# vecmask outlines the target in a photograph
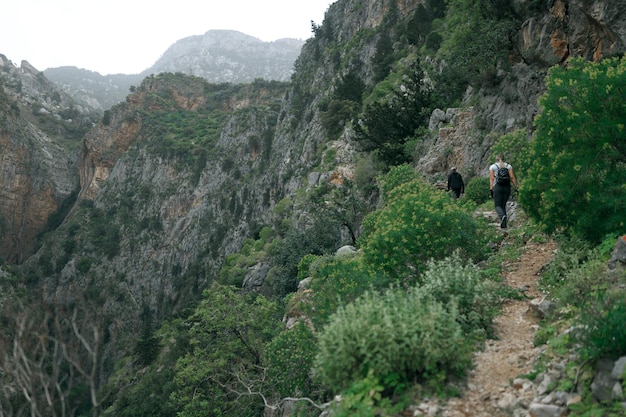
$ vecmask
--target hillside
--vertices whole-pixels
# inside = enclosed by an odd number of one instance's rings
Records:
[[[626,173],[623,145],[625,20],[622,2],[534,1],[340,0],[331,5],[325,19],[302,48],[288,82],[257,79],[245,83],[209,82],[200,74],[165,72],[146,76],[121,101],[91,120],[92,108],[71,100],[35,69],[2,61],[0,193],[1,270],[0,411],[10,416],[316,416],[332,407],[334,417],[415,414],[422,403],[458,414],[511,406],[524,416],[530,405],[525,395],[504,381],[526,371],[532,383],[546,364],[529,343],[562,349],[559,359],[546,359],[567,374],[544,393],[579,392],[582,399],[566,411],[580,416],[608,408],[619,411],[620,398],[592,388],[598,362],[625,354],[619,325],[624,315],[623,273],[606,271],[610,253],[624,228],[625,193],[622,184],[609,182],[604,172]],[[492,222],[487,168],[499,151],[506,151],[520,181],[507,234]],[[524,313],[527,303],[524,294],[556,303],[558,315],[534,323]],[[455,165],[466,181],[465,197],[456,202],[444,191],[446,174]],[[189,63],[200,37],[173,46],[171,57]],[[603,329],[577,337],[568,328]],[[449,399],[465,390],[468,401]],[[609,381],[622,387],[621,375]]]

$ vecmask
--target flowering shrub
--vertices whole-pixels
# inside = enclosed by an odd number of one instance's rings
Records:
[[[383,271],[391,281],[401,280],[407,283],[419,282],[419,276],[425,270],[426,264],[430,259],[443,259],[457,250],[463,258],[481,259],[486,255],[488,246],[486,243],[488,228],[461,205],[456,205],[448,196],[422,180],[418,179],[399,185],[389,193],[389,200],[386,206],[366,218],[364,222],[364,231],[361,239],[365,263],[373,271]]]

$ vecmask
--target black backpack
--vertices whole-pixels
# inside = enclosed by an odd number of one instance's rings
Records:
[[[497,169],[495,180],[496,184],[503,185],[510,185],[510,177],[509,170],[506,166],[502,167],[498,164],[498,171]]]

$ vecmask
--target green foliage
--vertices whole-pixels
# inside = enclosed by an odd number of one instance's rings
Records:
[[[465,188],[465,197],[472,201],[478,205],[481,205],[490,200],[489,185],[489,177],[473,177],[467,184]]]
[[[196,183],[209,158],[214,158],[219,154],[215,152],[215,145],[226,122],[238,115],[248,118],[249,114],[254,112],[258,120],[267,120],[274,119],[278,109],[271,101],[279,101],[286,88],[286,84],[273,81],[268,82],[258,79],[249,84],[210,84],[201,78],[180,74],[163,73],[145,78],[138,92],[146,94],[144,108],[133,117],[140,122],[139,136],[147,138],[144,142],[145,149],[154,154],[174,159],[179,169],[188,169],[191,173],[191,182]],[[234,111],[231,104],[245,98],[249,105]],[[251,147],[260,145],[251,139]],[[271,131],[274,127],[268,123],[267,130]],[[189,105],[181,106],[181,101],[186,101]]]
[[[363,221],[367,228],[362,237],[362,248],[364,252],[364,262],[373,270],[383,272],[389,279],[410,282],[418,280],[420,275],[425,269],[426,264],[431,258],[442,259],[458,250],[465,259],[481,260],[486,254],[487,230],[481,220],[476,218],[462,206],[455,204],[448,196],[420,179],[398,186],[389,193],[389,200],[386,206],[372,215],[374,220],[370,223]]]
[[[330,317],[339,307],[355,300],[369,289],[381,289],[389,284],[380,274],[372,274],[366,270],[360,257],[356,258],[344,258],[328,260],[320,259],[315,268],[311,268],[312,278],[309,285],[310,291],[303,300],[293,307],[303,311],[315,324],[316,328],[320,328],[327,323]]]
[[[581,313],[581,323],[584,329],[582,350],[585,357],[596,360],[604,357],[608,357],[616,359],[622,356],[626,355],[626,328],[623,323],[626,323],[626,292],[623,290],[613,290],[605,293],[599,296],[585,307]]]
[[[354,181],[357,188],[365,195],[370,195],[374,193],[376,188],[375,183],[375,179],[379,172],[376,167],[372,158],[369,154],[357,160],[355,168],[355,177]]]
[[[528,170],[532,162],[529,158],[529,151],[530,143],[528,139],[526,129],[519,129],[501,136],[490,149],[491,160],[496,161],[499,154],[505,155],[506,162],[510,163],[514,167],[517,178],[526,178]]]
[[[227,255],[221,268],[219,274],[218,283],[225,285],[231,285],[237,287],[241,287],[248,272],[250,267],[267,261],[269,254],[268,254],[274,231],[268,227],[263,227],[259,233],[259,240],[246,239],[239,253],[234,253]]]
[[[363,93],[365,89],[365,84],[361,78],[353,72],[351,72],[342,77],[334,91],[333,95],[336,100],[347,100],[361,104]]]
[[[376,46],[376,51],[372,59],[372,63],[375,69],[373,80],[376,83],[385,79],[391,70],[393,64],[397,58],[394,53],[392,39],[390,33],[387,31],[381,31]]]
[[[332,139],[339,137],[345,127],[358,113],[361,107],[360,103],[348,100],[331,100],[327,107],[321,112],[321,123],[327,136]]]
[[[92,242],[100,251],[110,259],[119,254],[120,248],[119,244],[120,242],[120,229],[114,224],[105,225],[104,223],[97,223],[94,228],[93,238]]]
[[[482,279],[480,270],[472,264],[463,262],[458,251],[448,258],[438,261],[429,261],[428,269],[424,274],[422,287],[424,292],[437,302],[443,305],[455,305],[458,310],[458,315],[457,319],[465,334],[476,339],[483,339],[486,335],[493,336],[492,330],[493,320],[499,311],[499,299],[497,289],[493,282]]]
[[[407,183],[420,178],[420,175],[408,164],[404,164],[392,167],[391,167],[386,174],[378,178],[378,182],[382,193],[383,199],[387,200],[392,190],[402,184]]]
[[[569,405],[570,412],[569,416],[576,417],[624,417],[624,407],[622,403],[616,402],[611,404],[597,403],[581,402]]]
[[[227,117],[227,113],[214,111],[209,118],[205,112],[188,111],[181,109],[174,111],[168,109],[160,111],[153,111],[145,115],[144,124],[150,128],[152,139],[148,144],[148,149],[159,155],[169,157],[178,157],[189,163],[195,155],[201,155],[202,148],[211,149],[218,136]]]
[[[544,325],[538,329],[534,336],[533,343],[535,347],[543,345],[547,343],[550,339],[558,334],[558,330],[555,326],[551,325]]]
[[[219,277],[219,282],[224,285],[231,285],[237,287],[241,287],[242,285],[248,270],[248,257],[240,253],[235,253],[233,254],[227,255],[220,270]]]
[[[311,264],[320,257],[315,255],[307,254],[301,259],[298,265],[298,280],[301,281],[309,277]]]
[[[441,37],[437,32],[433,32],[434,21],[445,17],[445,4],[444,0],[428,0],[417,5],[412,17],[406,24],[406,32],[407,40],[411,43],[418,46],[425,43],[432,51],[436,51],[440,45],[429,44],[428,39],[429,35],[434,34]]]
[[[280,312],[276,304],[268,301],[262,296],[254,297],[238,293],[235,288],[214,284],[203,292],[204,298],[191,316],[187,321],[190,352],[177,360],[176,366],[175,389],[170,398],[172,402],[181,411],[177,414],[181,417],[205,415],[240,416],[258,410],[260,398],[247,396],[239,399],[237,407],[233,408],[231,390],[238,392],[246,392],[242,383],[247,384],[259,379],[259,370],[262,360],[264,346],[277,335],[281,326]]]
[[[76,264],[76,268],[80,273],[84,274],[88,272],[90,270],[93,263],[93,259],[89,257],[83,256],[78,260]]]
[[[382,295],[369,291],[354,302],[339,308],[319,336],[319,353],[316,357],[314,368],[316,378],[326,386],[335,391],[348,388],[352,383],[370,375],[381,381],[393,373],[402,381],[424,380],[442,371],[450,375],[461,375],[471,362],[469,349],[458,321],[458,312],[454,306],[445,306],[434,301],[416,287],[409,293],[398,288],[392,288]]]
[[[553,67],[546,80],[547,91],[540,101],[542,110],[536,119],[536,135],[530,146],[528,161],[532,161],[525,179],[521,184],[520,201],[531,218],[535,219],[549,232],[561,231],[577,235],[596,244],[608,233],[622,233],[626,231],[624,212],[626,212],[626,184],[623,180],[626,176],[626,133],[624,121],[626,117],[626,103],[623,99],[626,89],[626,58],[604,59],[597,63],[576,59],[569,62],[568,67]]]
[[[144,312],[144,315],[142,327],[142,331],[138,339],[133,353],[136,355],[138,362],[141,366],[146,366],[152,363],[156,358],[160,350],[160,339],[155,335],[155,331],[151,314],[148,312]]]
[[[356,138],[364,151],[371,152],[383,163],[389,166],[393,166],[409,162],[411,156],[405,152],[405,144],[409,138],[413,137],[415,130],[421,126],[426,126],[432,110],[431,90],[424,81],[425,77],[419,61],[415,60],[412,65],[407,68],[406,73],[402,78],[401,84],[392,91],[391,96],[385,99],[367,104],[365,109],[359,119],[359,123],[355,127]]]
[[[282,240],[275,240],[270,249],[270,259],[276,275],[272,277],[274,294],[281,298],[297,289],[298,265],[303,256],[308,254],[323,255],[334,252],[337,248],[340,241],[340,231],[335,222],[328,222],[326,218],[314,218],[311,227],[306,230],[289,229]]]
[[[334,404],[332,408],[332,415],[338,417],[350,417],[354,416],[365,417],[369,417],[390,416],[395,415],[402,410],[402,404],[393,405],[390,399],[384,396],[385,386],[370,372],[367,376],[354,382],[342,395],[342,399],[338,404]]]
[[[310,378],[310,370],[317,351],[316,339],[305,323],[298,323],[292,328],[279,334],[268,345],[265,350],[265,362],[268,368],[268,377],[271,385],[281,397],[310,396],[314,388],[313,383]]]
[[[468,84],[476,86],[491,86],[497,82],[497,69],[507,63],[508,55],[513,49],[512,38],[518,27],[518,23],[514,17],[509,15],[514,9],[509,0],[492,1],[488,0],[452,0],[447,3],[447,10],[444,27],[440,32],[444,38],[439,52],[440,58],[444,60],[446,64],[438,78],[438,84],[443,90],[447,89],[454,93],[450,95],[449,99],[463,92]]]
[[[553,292],[554,298],[563,306],[571,305],[574,306],[583,306],[590,298],[594,298],[600,294],[604,293],[611,285],[606,275],[606,262],[597,258],[593,258],[588,260],[583,264],[568,271],[565,275],[561,286]]]
[[[559,242],[559,247],[554,257],[544,270],[539,280],[539,286],[544,292],[552,293],[556,291],[566,284],[565,276],[571,271],[575,270],[587,260],[591,256],[592,248],[589,243],[579,238],[573,237],[563,237]]]
[[[141,378],[137,383],[131,384],[121,391],[112,410],[108,410],[102,415],[114,417],[143,417],[147,416],[156,417],[168,417],[176,415],[176,411],[168,399],[174,387],[173,381],[174,375],[174,371],[173,367],[164,366],[166,367],[149,367],[141,376]]]
[[[308,195],[308,202],[310,214],[316,224],[334,227],[338,230],[343,229],[347,231],[349,238],[349,243],[354,245],[358,237],[361,222],[369,208],[364,195],[356,186],[354,181],[344,178],[341,184],[335,185],[327,181],[311,189]]]

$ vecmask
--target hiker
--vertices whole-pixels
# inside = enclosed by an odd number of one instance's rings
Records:
[[[499,154],[497,158],[497,162],[491,165],[489,169],[490,179],[490,189],[491,195],[494,200],[495,208],[497,214],[500,220],[500,228],[507,228],[507,220],[506,205],[511,193],[511,183],[517,188],[518,184],[514,174],[512,166],[504,161],[504,154]]]
[[[460,197],[464,192],[464,184],[462,176],[456,171],[456,167],[453,166],[449,175],[448,174],[447,189],[448,193],[451,189],[453,192],[453,198],[456,199]]]

